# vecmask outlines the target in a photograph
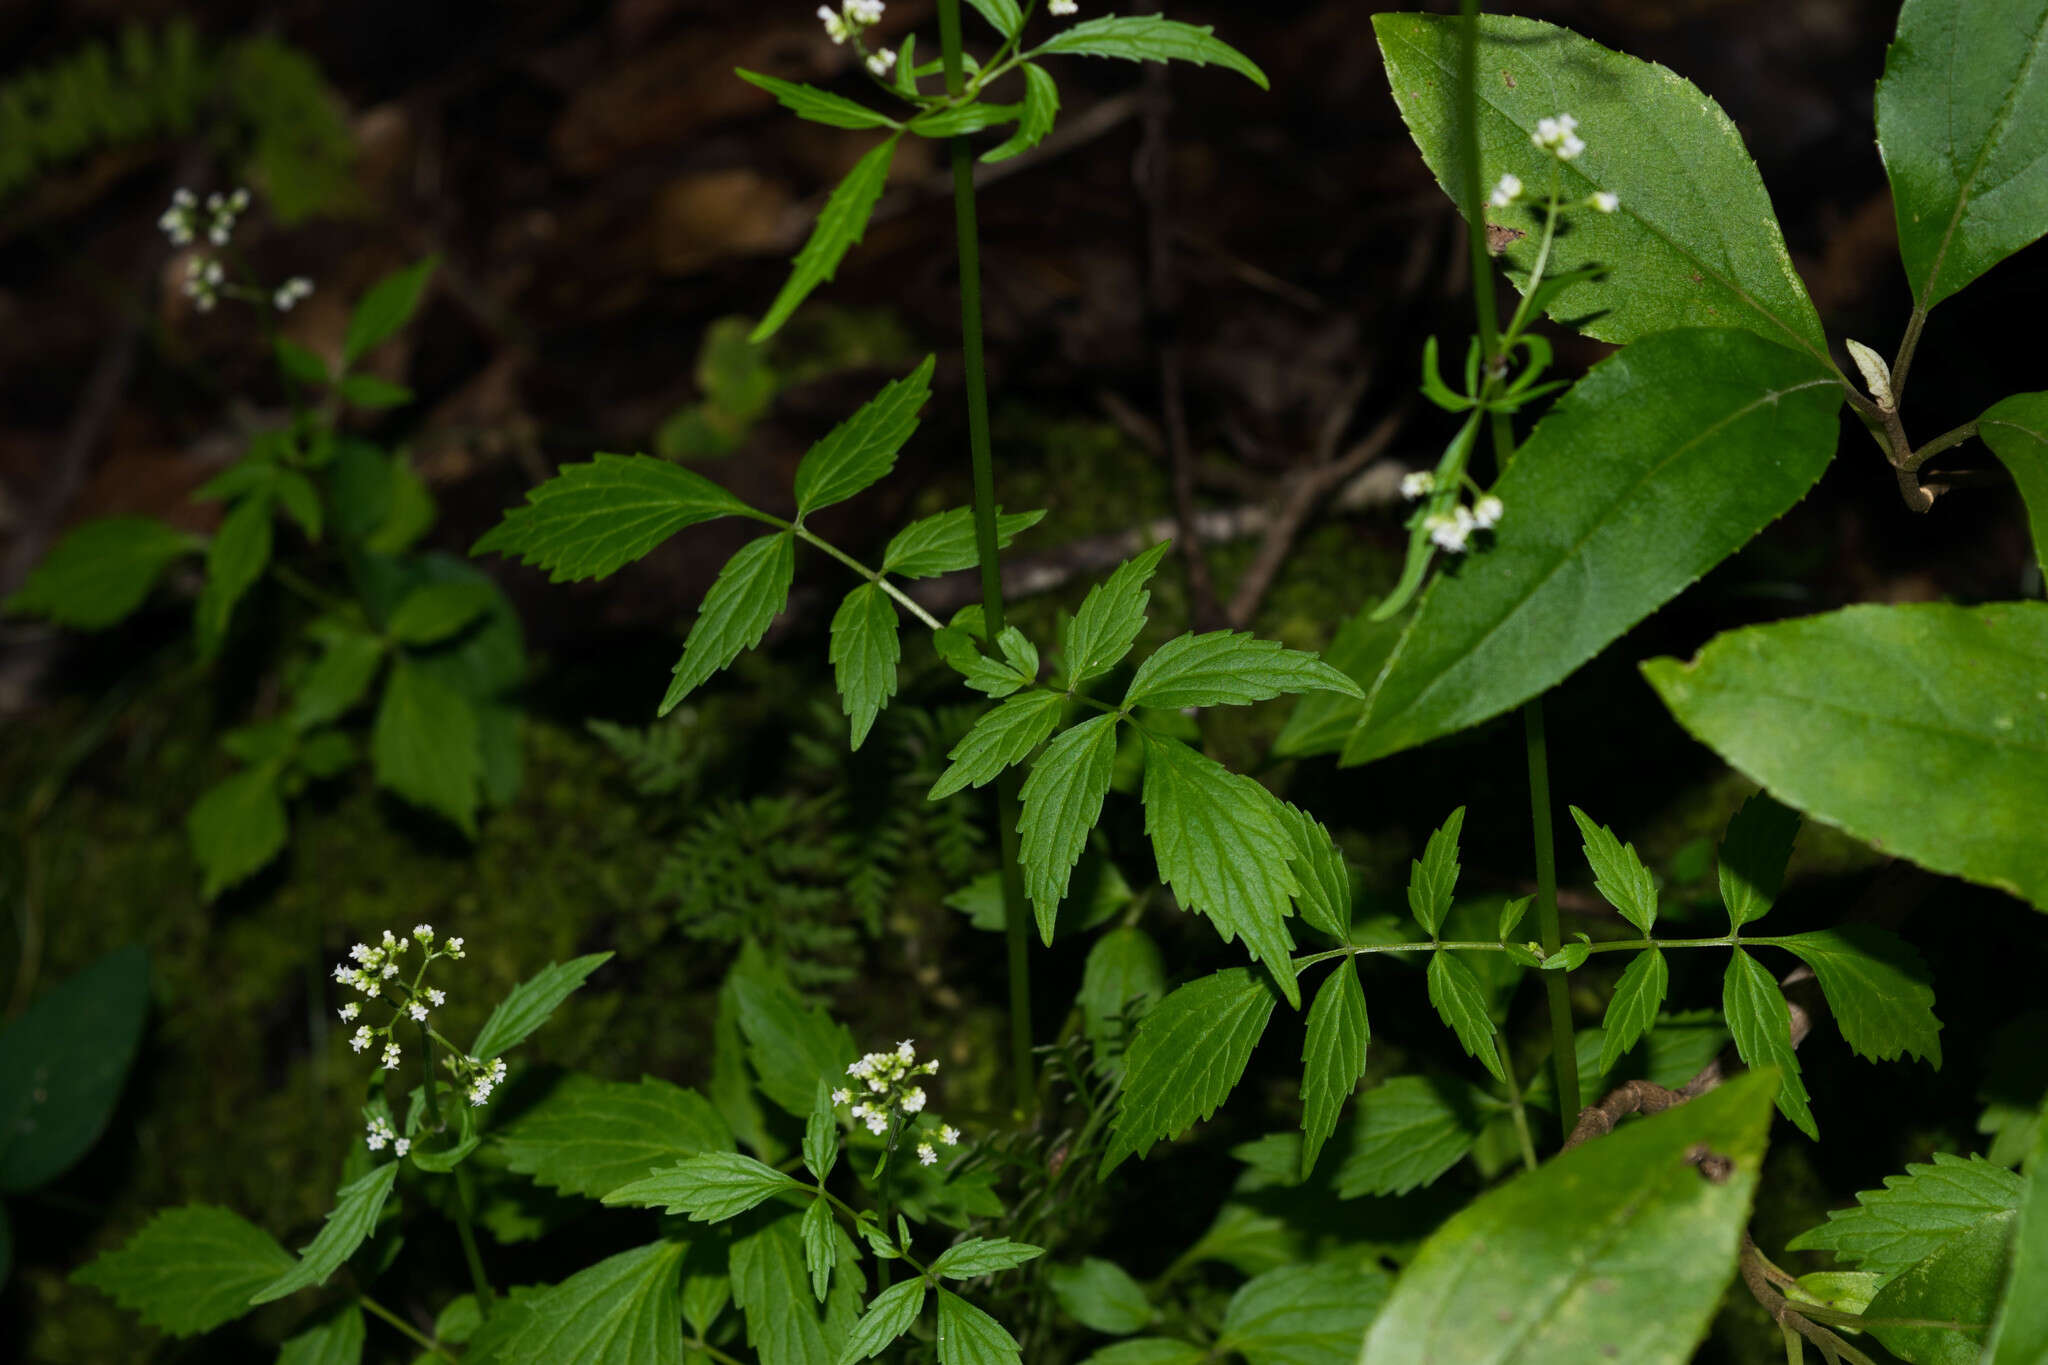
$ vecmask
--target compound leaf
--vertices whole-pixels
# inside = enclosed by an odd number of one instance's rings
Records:
[[[701,474],[647,455],[597,454],[590,462],[563,466],[552,479],[527,493],[525,506],[512,509],[472,547],[471,553],[499,552],[548,571],[552,583],[601,578],[642,557],[679,530],[720,517],[748,512],[747,505]]]

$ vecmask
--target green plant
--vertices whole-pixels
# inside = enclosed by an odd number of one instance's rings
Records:
[[[508,801],[519,782],[518,713],[511,698],[523,675],[522,633],[509,603],[488,578],[455,558],[418,548],[436,516],[432,497],[405,459],[345,427],[346,412],[381,412],[410,401],[410,391],[359,367],[368,354],[404,326],[418,306],[434,265],[428,260],[379,282],[351,314],[338,367],[285,337],[274,341],[280,372],[295,405],[288,422],[253,434],[243,456],[192,494],[195,502],[225,504],[218,531],[208,539],[145,516],[101,519],[74,527],[4,606],[79,630],[106,630],[140,610],[166,572],[188,559],[202,559],[205,576],[192,608],[195,665],[237,664],[238,642],[265,654],[276,629],[268,586],[298,603],[281,615],[292,639],[274,662],[280,687],[246,721],[222,735],[221,748],[242,765],[194,804],[185,825],[210,898],[270,865],[288,843],[289,800],[360,765],[361,747],[351,717],[376,695],[367,756],[378,784],[468,833],[482,803]],[[299,278],[272,289],[228,276],[226,263],[207,249],[226,246],[248,195],[197,197],[182,189],[161,224],[176,246],[206,241],[188,260],[185,291],[202,311],[227,300],[249,303],[260,317],[290,309],[312,286]],[[281,515],[299,534],[279,555],[276,526]]]

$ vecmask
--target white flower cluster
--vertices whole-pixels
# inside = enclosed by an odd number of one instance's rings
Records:
[[[182,247],[191,244],[202,230],[208,241],[216,247],[225,246],[230,240],[238,218],[248,207],[250,199],[247,189],[238,189],[226,195],[214,191],[205,198],[203,216],[198,199],[190,189],[180,188],[174,192],[171,204],[158,219],[158,225],[173,245]]]
[[[1504,208],[1518,201],[1524,193],[1524,184],[1520,178],[1510,173],[1502,176],[1490,194],[1488,203],[1495,208]],[[1606,215],[1616,212],[1620,205],[1619,197],[1613,192],[1602,190],[1589,195],[1583,203]],[[1568,159],[1566,150],[1561,147],[1557,154]],[[1573,137],[1578,149],[1583,150],[1584,144]],[[1576,156],[1578,151],[1570,151],[1569,156]],[[1570,120],[1570,115],[1562,115],[1562,119]]]
[[[1531,137],[1532,143],[1539,148],[1550,152],[1560,160],[1569,161],[1578,158],[1586,148],[1586,143],[1576,135],[1578,120],[1569,113],[1561,113],[1555,116],[1539,119],[1536,130]]]
[[[451,1065],[460,1073],[466,1072],[469,1085],[467,1097],[472,1107],[480,1107],[488,1101],[494,1089],[504,1080],[507,1073],[507,1063],[501,1058],[485,1063],[478,1059],[466,1056],[457,1061],[451,1061]]]
[[[296,276],[289,279],[275,290],[272,297],[273,306],[280,312],[289,312],[296,304],[313,293],[313,282],[304,276]]]
[[[240,216],[251,203],[247,189],[209,193],[202,203],[190,189],[178,188],[156,223],[174,247],[190,247],[201,235],[215,249],[228,246]],[[305,277],[294,277],[270,292],[227,284],[224,262],[202,251],[186,261],[182,290],[200,312],[211,312],[224,295],[259,303],[267,300],[278,312],[286,312],[313,292],[313,283]]]
[[[1505,509],[1499,498],[1490,495],[1482,496],[1470,509],[1461,503],[1446,513],[1433,513],[1425,517],[1423,525],[1429,531],[1431,539],[1439,548],[1451,553],[1461,553],[1467,549],[1470,538],[1475,530],[1491,530],[1499,521]]]
[[[928,1098],[923,1088],[913,1083],[917,1078],[936,1074],[940,1066],[936,1059],[918,1063],[913,1041],[905,1039],[892,1051],[870,1053],[848,1066],[847,1075],[862,1083],[867,1097],[855,1104],[855,1090],[844,1086],[833,1091],[830,1098],[835,1106],[850,1106],[849,1118],[864,1124],[872,1134],[880,1136],[889,1130],[892,1110],[907,1118],[924,1115],[928,1123],[937,1123],[935,1116],[925,1115]],[[940,1123],[930,1135],[942,1146],[957,1146],[961,1136],[956,1128]],[[918,1143],[917,1154],[921,1165],[932,1165],[938,1160],[937,1149],[930,1140]]]
[[[880,21],[885,7],[884,0],[845,0],[840,9],[835,11],[830,5],[820,5],[817,14],[832,42],[837,45],[853,40],[857,41],[862,32]]]
[[[1064,17],[1073,15],[1078,12],[1078,5],[1077,0],[1049,0],[1048,13],[1055,17]]]
[[[355,989],[370,1000],[390,1002],[394,1012],[383,1026],[360,1023],[348,1041],[358,1055],[381,1043],[380,1063],[383,1069],[395,1070],[402,1059],[402,1049],[392,1033],[400,1018],[426,1025],[431,1008],[445,1003],[445,992],[424,986],[426,967],[439,958],[459,959],[463,954],[460,937],[449,937],[436,949],[431,925],[416,924],[409,938],[401,938],[386,929],[377,945],[359,942],[350,949],[350,961],[336,965],[332,974],[334,981]],[[401,961],[416,944],[423,955],[409,982],[401,978]],[[365,1002],[350,1000],[336,1010],[343,1023],[356,1023],[362,1014]]]
[[[412,1144],[411,1139],[397,1136],[388,1120],[381,1116],[369,1119],[365,1141],[369,1150],[374,1152],[381,1151],[388,1145],[392,1146],[396,1156],[402,1158],[407,1155]]]
[[[224,268],[220,260],[199,256],[188,258],[182,289],[185,295],[193,300],[197,309],[202,312],[209,312],[217,305],[224,278]]]

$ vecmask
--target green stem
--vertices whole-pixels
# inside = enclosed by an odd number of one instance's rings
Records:
[[[1905,471],[1915,471],[1929,458],[1962,443],[1978,434],[1978,422],[1973,420],[1939,436],[1933,438],[1911,454],[1899,467]]]
[[[978,236],[971,147],[965,136],[951,139],[963,348],[977,546],[988,637],[992,642],[1005,626],[1001,586],[984,346]],[[1035,1106],[1030,1008],[1029,917],[1016,852],[1016,776],[1008,771],[998,784],[998,818],[1001,828],[1006,944],[1010,993],[1011,1055],[1015,1101],[1019,1116],[1031,1114]],[[946,90],[956,97],[963,91],[960,0],[939,0],[938,12]]]
[[[700,1339],[695,1339],[685,1343],[687,1349],[696,1351],[723,1365],[744,1365],[738,1359]]]
[[[1525,1169],[1533,1172],[1538,1163],[1520,1088],[1515,1079],[1513,1065],[1505,1036],[1497,1025],[1494,1030],[1496,1045],[1508,1094],[1510,1109]]]
[[[1539,939],[1547,955],[1556,953],[1562,944],[1556,893],[1556,863],[1547,762],[1547,742],[1542,699],[1539,695],[1523,706],[1538,886],[1537,912]],[[1559,1099],[1559,1118],[1564,1137],[1568,1138],[1582,1104],[1566,973],[1544,973]]]
[[[1458,57],[1459,107],[1457,132],[1465,166],[1464,182],[1458,188],[1467,223],[1468,258],[1482,360],[1483,388],[1497,382],[1501,359],[1501,344],[1490,253],[1485,232],[1487,197],[1481,166],[1476,95],[1480,0],[1462,0],[1463,36]],[[1496,473],[1505,468],[1513,452],[1513,433],[1510,415],[1497,411],[1491,413],[1489,424],[1495,452]]]
[[[487,1318],[495,1304],[495,1294],[486,1274],[472,1228],[474,1213],[474,1191],[468,1168],[458,1165],[454,1171],[458,1199],[457,1206],[456,1229],[472,1279],[481,1314]]]
[[[798,538],[826,553],[878,587],[930,630],[942,629],[942,623],[922,606],[889,581],[883,573],[868,568],[855,559],[801,525],[795,525],[761,513],[760,519],[794,531]]]
[[[366,1294],[358,1294],[358,1303],[362,1307],[400,1332],[421,1348],[439,1359],[452,1362],[457,1359],[436,1342],[405,1321],[375,1299]]]
[[[1928,316],[1928,310],[1916,304],[1909,319],[1900,347],[1891,369],[1890,382],[1894,407],[1902,403],[1906,381]]]

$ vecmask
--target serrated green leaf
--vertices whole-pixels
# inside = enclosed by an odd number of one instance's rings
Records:
[[[1114,1335],[1127,1335],[1143,1329],[1157,1316],[1143,1287],[1122,1267],[1101,1258],[1087,1257],[1077,1264],[1050,1266],[1046,1273],[1046,1284],[1063,1311],[1086,1328]]]
[[[1413,747],[1500,714],[1558,683],[1793,506],[1816,481],[1835,451],[1842,390],[1836,378],[1816,374],[1811,361],[1740,330],[1691,330],[1650,336],[1593,367],[1540,422],[1492,489],[1507,509],[1491,541],[1457,574],[1440,574],[1428,585],[1366,687],[1368,699],[1343,749],[1342,762],[1351,766]]]
[[[1779,1073],[1778,1108],[1811,1138],[1819,1139],[1791,1040],[1789,1009],[1774,977],[1744,950],[1736,948],[1724,977],[1723,1013],[1741,1059],[1752,1068],[1776,1067]]]
[[[1338,1138],[1343,1155],[1335,1176],[1338,1196],[1347,1200],[1366,1195],[1398,1195],[1432,1183],[1470,1152],[1494,1103],[1478,1088],[1450,1077],[1403,1074],[1366,1091],[1357,1102],[1355,1119]]]
[[[1787,936],[1775,942],[1813,968],[1840,1032],[1855,1052],[1871,1060],[1894,1060],[1904,1052],[1940,1068],[1941,1050],[1930,971],[1916,950],[1898,936],[1870,925],[1850,924],[1834,929]]]
[[[440,814],[473,838],[482,772],[477,714],[470,700],[412,658],[396,658],[388,676],[374,726],[371,753],[377,782],[406,800]]]
[[[802,1215],[800,1230],[806,1264],[815,1298],[822,1304],[827,1298],[836,1254],[833,1220],[830,1207],[822,1196],[813,1199]]]
[[[1022,1265],[1043,1255],[1043,1248],[1005,1238],[972,1238],[949,1247],[930,1266],[930,1274],[955,1280],[970,1280]]]
[[[761,1094],[796,1118],[807,1118],[812,1111],[817,1079],[840,1076],[857,1053],[850,1032],[822,1009],[808,1005],[751,945],[728,978]]]
[[[297,1264],[251,1295],[248,1304],[268,1303],[302,1289],[324,1284],[371,1234],[396,1180],[401,1162],[394,1161],[378,1166],[337,1190],[336,1205],[311,1243],[302,1248]]]
[[[1452,1028],[1467,1053],[1479,1060],[1496,1079],[1506,1080],[1496,1041],[1494,1024],[1487,1010],[1487,995],[1470,967],[1453,953],[1438,951],[1431,956],[1427,983],[1430,1002],[1448,1026]]]
[[[1646,936],[1650,934],[1657,915],[1657,890],[1655,880],[1634,849],[1633,844],[1624,843],[1607,827],[1599,824],[1574,805],[1569,811],[1581,832],[1585,856],[1595,876],[1595,889],[1632,925]]]
[[[897,667],[900,659],[899,624],[895,606],[877,584],[869,583],[851,590],[832,619],[829,653],[843,710],[850,722],[850,747],[857,750],[868,735],[876,718],[898,688]]]
[[[2036,794],[2048,789],[2048,707],[2040,698],[2048,671],[2048,604],[2019,602],[1967,608],[1937,603],[1861,607],[1722,634],[1692,662],[1652,659],[1642,670],[1684,728],[1787,805],[1924,866],[2004,889],[2048,910],[2048,846],[2035,816]]]
[[[427,282],[438,263],[437,258],[430,257],[415,265],[386,276],[364,295],[351,313],[343,344],[342,367],[351,369],[364,354],[393,335],[410,320],[421,302]]]
[[[937,1291],[937,1340],[940,1365],[1021,1365],[1021,1349],[1009,1332],[985,1312],[948,1290],[942,1288]]]
[[[980,562],[973,508],[962,507],[922,518],[896,534],[885,549],[881,572],[908,578],[924,578],[975,567]],[[1007,548],[1016,536],[1036,525],[1045,515],[1044,510],[1006,514],[997,509],[997,548]]]
[[[894,126],[894,120],[844,97],[808,85],[798,84],[743,69],[735,69],[735,75],[774,96],[781,105],[805,120],[835,128],[860,130]]]
[[[1032,55],[1041,57],[1064,53],[1139,61],[1180,61],[1198,65],[1216,64],[1240,73],[1262,89],[1270,89],[1268,79],[1255,63],[1231,46],[1214,37],[1210,26],[1196,26],[1153,15],[1106,16],[1070,26],[1037,48]]]
[[[1978,436],[2006,466],[2022,496],[2029,518],[2030,532],[2037,564],[2048,565],[2048,391],[2011,396],[1986,411],[1978,421]]]
[[[318,489],[306,475],[294,469],[279,468],[273,488],[277,502],[300,528],[309,542],[319,542],[324,528],[324,510]]]
[[[556,1365],[573,1360],[580,1365],[683,1365],[679,1294],[680,1268],[687,1246],[666,1240],[613,1255],[553,1286],[507,1300],[491,1314],[464,1354],[500,1365]]]
[[[289,833],[288,815],[279,788],[280,768],[272,762],[240,770],[205,791],[186,815],[187,840],[202,871],[202,896],[208,901],[267,866],[284,849]]]
[[[1370,1032],[1365,998],[1352,959],[1340,959],[1317,993],[1309,1014],[1303,1056],[1303,1076],[1300,1091],[1303,1107],[1303,1141],[1301,1171],[1304,1178],[1312,1172],[1321,1149],[1336,1127],[1341,1111],[1365,1073]]]
[[[456,580],[424,584],[405,595],[386,623],[386,631],[393,640],[409,646],[424,647],[445,641],[476,623],[498,603],[499,596],[494,586],[484,582]]]
[[[202,550],[206,544],[198,538],[148,517],[123,517],[88,521],[66,534],[5,603],[7,613],[38,615],[72,628],[99,631],[120,621],[139,608],[166,567],[181,557]]]
[[[201,652],[209,657],[217,653],[226,635],[235,606],[261,576],[271,557],[275,537],[269,497],[254,495],[233,505],[206,551],[207,579],[195,608],[194,626]]]
[[[1434,939],[1452,902],[1459,871],[1458,848],[1465,807],[1455,809],[1429,839],[1421,859],[1411,860],[1411,871],[1407,895],[1411,911],[1426,932]]]
[[[1165,997],[1144,1016],[1126,1053],[1126,1077],[1099,1174],[1104,1177],[1131,1154],[1143,1158],[1157,1141],[1175,1136],[1194,1123],[1209,1118],[1240,1080],[1252,1050],[1267,1025],[1278,997],[1266,972],[1235,967],[1188,983]]]
[[[2048,1124],[2038,1124],[2019,1198],[2018,1224],[2013,1244],[2011,1263],[1989,1349],[1981,1365],[2029,1365],[2048,1356],[2048,1135]]]
[[[299,730],[308,730],[337,720],[362,700],[383,661],[387,643],[378,636],[340,624],[321,633],[322,655],[303,675],[292,697],[291,722]]]
[[[412,401],[414,395],[411,390],[401,385],[371,374],[359,373],[345,376],[336,386],[336,391],[350,406],[373,411],[397,407]]]
[[[1744,1075],[1690,1102],[1573,1149],[1481,1196],[1438,1228],[1409,1262],[1366,1339],[1363,1358],[1375,1365],[1419,1365],[1426,1361],[1513,1361],[1520,1365],[1578,1365],[1609,1357],[1636,1365],[1680,1365],[1691,1360],[1732,1278],[1768,1134],[1772,1080],[1768,1075]],[[1689,1156],[1701,1146],[1731,1162],[1726,1180],[1708,1180]]]
[[[1183,907],[1207,915],[1225,942],[1241,938],[1250,954],[1271,972],[1291,1006],[1300,1007],[1291,954],[1294,945],[1284,921],[1299,886],[1292,868],[1293,844],[1278,810],[1278,800],[1251,778],[1236,774],[1177,740],[1160,737],[1141,729],[1145,766],[1143,793],[1146,833],[1151,839],[1160,875]]]
[[[1050,944],[1059,903],[1064,899],[1073,868],[1098,817],[1112,777],[1116,747],[1116,716],[1103,714],[1076,725],[1056,737],[1037,758],[1021,788],[1019,855],[1042,939]]]
[[[669,1214],[687,1214],[693,1222],[717,1222],[727,1220],[783,1192],[802,1190],[802,1186],[788,1176],[736,1151],[703,1151],[668,1168],[615,1188],[602,1201],[609,1206],[661,1207]]]
[[[854,1248],[843,1232],[835,1232],[839,1253],[822,1320],[814,1297],[802,1244],[802,1214],[793,1209],[749,1235],[734,1239],[729,1259],[734,1300],[745,1315],[747,1339],[762,1362],[787,1361],[811,1365],[831,1361],[853,1326],[866,1284]]]
[[[601,578],[642,557],[679,530],[717,518],[748,512],[746,504],[701,474],[647,455],[597,454],[590,462],[562,466],[551,480],[528,492],[526,505],[512,509],[470,549],[472,555],[495,551],[547,570],[552,583]]]
[[[1328,832],[1318,821],[1284,801],[1279,808],[1282,821],[1293,845],[1293,864],[1300,887],[1296,903],[1300,916],[1313,927],[1343,942],[1350,938],[1352,911],[1350,877],[1342,854]]]
[[[1240,1287],[1227,1304],[1216,1346],[1239,1353],[1251,1365],[1350,1365],[1357,1360],[1360,1339],[1390,1294],[1393,1280],[1382,1270],[1351,1264],[1331,1263],[1281,1267],[1261,1274]]]
[[[893,135],[862,157],[829,197],[808,240],[795,259],[791,275],[765,316],[749,336],[757,344],[777,332],[809,294],[819,285],[832,279],[848,250],[862,239],[870,216],[886,182],[899,135]]]
[[[281,1344],[275,1365],[360,1365],[366,1341],[366,1325],[362,1311],[355,1303],[349,1303],[330,1313],[314,1326],[295,1335]]]
[[[1531,189],[1527,198],[1488,217],[1527,234],[1508,245],[1500,260],[1525,289],[1542,237],[1542,204],[1555,175],[1559,196],[1568,205],[1603,190],[1619,196],[1616,213],[1572,212],[1569,231],[1551,241],[1546,273],[1554,278],[1601,266],[1549,300],[1549,315],[1603,341],[1622,343],[1680,327],[1738,327],[1801,353],[1806,370],[1832,370],[1825,333],[1787,251],[1766,188],[1733,123],[1710,97],[1665,67],[1615,52],[1550,23],[1499,14],[1480,17],[1479,143],[1484,183],[1513,172]],[[1372,19],[1396,100],[1438,182],[1457,200],[1466,175],[1456,102],[1461,23],[1456,17],[1384,13]],[[1531,142],[1539,119],[1574,113],[1587,150],[1566,163]]]
[[[98,1289],[150,1325],[178,1337],[207,1332],[248,1312],[252,1294],[292,1269],[293,1258],[266,1232],[225,1208],[195,1204],[159,1212],[135,1235],[119,1247],[102,1253],[71,1276],[74,1283]]]
[[[1865,1310],[1872,1322],[1868,1330],[1898,1358],[1920,1365],[1979,1365],[1984,1357],[1984,1328],[1993,1321],[2009,1260],[2014,1218],[2010,1214],[1969,1229],[1920,1262],[1883,1283]],[[1967,1330],[1955,1330],[1930,1324],[1945,1322],[1967,1324]]]
[[[809,449],[795,473],[795,495],[799,520],[821,509],[846,500],[883,478],[893,469],[898,452],[917,428],[919,412],[929,399],[935,356],[928,355],[912,374],[887,384],[883,390]]]
[[[1015,38],[1021,30],[1024,22],[1022,13],[1015,0],[967,0],[1004,38]]]
[[[1162,541],[1120,565],[1105,581],[1091,588],[1065,633],[1063,641],[1067,688],[1073,689],[1112,670],[1126,655],[1143,627],[1150,596],[1146,586],[1170,545]]]
[[[1021,762],[1052,733],[1065,709],[1061,695],[1050,691],[1033,691],[1014,696],[985,714],[950,752],[951,763],[931,788],[926,799],[936,801],[967,787],[979,787],[992,780],[1008,767]]]
[[[832,1172],[832,1164],[839,1159],[839,1107],[832,1103],[832,1090],[820,1076],[816,1098],[811,1101],[811,1116],[804,1120],[804,1140],[803,1147],[804,1167],[821,1186]]]
[[[1919,308],[1930,309],[2048,230],[2048,0],[1906,0],[1876,93],[1878,141],[1893,195],[1901,256]]]
[[[997,636],[996,644],[1004,659],[1027,684],[1036,681],[1040,670],[1040,659],[1037,649],[1016,626],[1006,626]]]
[[[1083,1026],[1100,1062],[1121,1054],[1127,1040],[1119,1023],[1130,1010],[1139,1017],[1167,992],[1163,957],[1155,941],[1142,928],[1123,924],[1101,935],[1090,948],[1077,1001],[1083,1015]]]
[[[37,997],[19,1016],[0,1029],[0,1193],[19,1194],[44,1186],[73,1165],[99,1138],[111,1116],[138,1048],[149,1005],[149,957],[138,943],[114,949]]]
[[[1887,1276],[1899,1274],[1973,1228],[1988,1221],[2008,1218],[2019,1208],[2025,1184],[2019,1175],[1978,1157],[1936,1153],[1932,1164],[1908,1164],[1905,1174],[1885,1177],[1882,1189],[1858,1193],[1856,1207],[1830,1212],[1828,1221],[1787,1242],[1789,1250],[1826,1250],[1862,1269]]]
[[[981,159],[985,164],[1007,160],[1035,147],[1049,134],[1054,126],[1060,106],[1057,84],[1049,73],[1033,63],[1025,62],[1020,66],[1026,82],[1024,99],[1017,108],[1018,127],[1009,139],[984,154]]]
[[[920,1276],[886,1289],[870,1303],[850,1334],[838,1358],[840,1365],[851,1365],[878,1355],[910,1328],[921,1312],[926,1290],[926,1280]]]
[[[545,1024],[562,1002],[583,986],[589,975],[613,956],[611,951],[585,955],[563,963],[551,963],[514,988],[490,1014],[472,1046],[469,1054],[477,1060],[490,1061],[519,1044]]]
[[[967,135],[1017,119],[1021,111],[1018,105],[1006,105],[976,100],[968,104],[936,109],[915,118],[907,125],[908,131],[927,138],[940,139]]]
[[[1605,1014],[1604,1033],[1599,1062],[1600,1073],[1607,1073],[1654,1025],[1668,987],[1668,967],[1660,950],[1654,946],[1636,954],[1618,982]]]
[[[1184,635],[1166,642],[1140,665],[1121,703],[1126,710],[1141,706],[1162,709],[1249,704],[1282,695],[1312,691],[1330,691],[1361,698],[1365,695],[1356,683],[1312,653],[1287,649],[1277,641],[1261,640],[1247,633],[1226,630]]]
[[[794,536],[789,531],[757,538],[733,554],[704,598],[658,714],[666,715],[709,677],[731,664],[745,650],[756,646],[785,606],[794,572]]]
[[[1730,821],[1721,845],[1718,862],[1718,878],[1721,895],[1734,929],[1763,917],[1778,896],[1800,824],[1799,815],[1771,799],[1766,792],[1753,793]]]
[[[703,1151],[731,1148],[732,1136],[720,1114],[698,1093],[649,1076],[636,1083],[606,1081],[578,1072],[565,1075],[536,1103],[521,1111],[493,1140],[508,1169],[564,1193],[599,1199],[620,1186]]]

